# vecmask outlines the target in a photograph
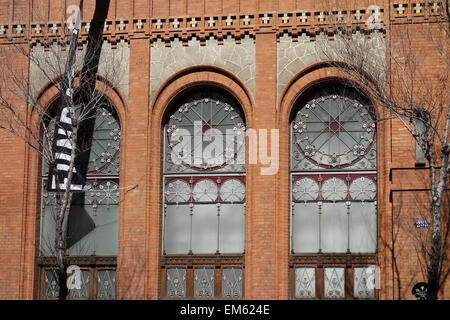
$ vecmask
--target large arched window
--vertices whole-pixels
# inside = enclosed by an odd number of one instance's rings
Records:
[[[120,165],[120,143],[121,131],[117,113],[108,101],[104,100],[96,109],[96,113],[89,130],[80,130],[80,137],[81,141],[78,159],[82,159],[87,162],[86,192],[74,192],[70,209],[66,221],[66,236],[67,260],[68,264],[80,266],[81,271],[81,289],[72,289],[69,293],[69,299],[110,299],[115,298],[118,240],[119,181]],[[55,193],[47,191],[48,165],[44,163],[42,177],[42,193],[40,247],[40,253],[39,262],[41,266],[40,289],[40,297],[46,299],[58,298],[59,288],[54,264],[55,218]],[[53,119],[49,124],[50,130],[54,130],[55,123]]]
[[[311,91],[298,101],[291,123],[291,259],[291,279],[295,282],[293,298],[375,298],[372,284],[374,268],[368,266],[376,263],[375,256],[377,245],[377,186],[376,119],[374,111],[369,101],[352,89],[332,83]]]
[[[170,298],[211,298],[215,297],[232,298],[242,298],[242,272],[244,248],[245,212],[245,125],[243,113],[237,101],[226,93],[210,88],[205,88],[199,91],[192,92],[178,99],[172,108],[164,127],[163,230],[163,273],[162,278],[163,296]]]

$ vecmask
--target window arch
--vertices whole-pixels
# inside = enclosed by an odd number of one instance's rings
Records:
[[[121,130],[118,115],[114,108],[108,100],[104,99],[96,108],[94,117],[89,121],[84,122],[86,128],[81,129],[79,139],[82,141],[79,146],[80,150],[78,157],[81,166],[85,166],[86,174],[86,192],[73,192],[72,200],[66,223],[66,230],[67,263],[79,266],[81,270],[81,289],[70,290],[69,299],[111,299],[115,297],[117,256],[118,246],[119,179],[120,171],[120,148]],[[55,231],[55,193],[47,190],[49,168],[47,163],[43,163],[42,172],[40,251],[39,263],[42,265],[40,283],[40,297],[46,299],[58,298],[59,288],[53,263]],[[49,120],[48,129],[53,133],[55,126],[55,118]],[[50,110],[56,110],[56,106],[52,106]]]
[[[210,88],[203,88],[184,95],[175,102],[164,124],[163,195],[163,273],[162,277],[163,295],[169,298],[211,298],[215,297],[232,298],[242,298],[242,269],[245,244],[245,120],[239,104],[232,96],[222,90]],[[202,267],[192,267],[200,262]]]
[[[376,261],[377,239],[377,189],[376,116],[370,101],[358,93],[355,89],[334,83],[328,83],[312,89],[296,103],[291,123],[291,232],[292,276],[295,282],[294,298],[374,298],[374,288],[366,285],[373,269],[366,267]],[[315,257],[306,262],[306,256]],[[318,283],[324,284],[319,289]],[[324,268],[316,268],[323,264]]]

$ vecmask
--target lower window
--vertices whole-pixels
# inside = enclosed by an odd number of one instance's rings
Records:
[[[307,260],[294,257],[292,260],[298,259],[298,262],[291,263],[290,268],[291,294],[291,298],[296,299],[377,299],[378,295],[377,289],[378,287],[379,271],[377,266],[368,259],[354,263],[313,262],[309,263],[300,262],[300,260]]]
[[[161,277],[162,297],[166,299],[243,299],[243,263],[240,262],[241,258],[229,259],[227,260],[236,260],[234,263],[221,261],[225,258],[219,258],[220,262],[214,262],[215,258],[195,259],[191,262],[179,263],[184,260],[188,258],[173,259],[165,257],[167,263],[163,264]]]
[[[68,283],[63,285],[68,285],[68,294],[66,299],[73,300],[108,300],[115,299],[116,295],[116,265],[105,265],[79,264],[73,263],[67,268],[70,273],[70,278],[68,278]],[[53,265],[45,265],[40,268],[40,291],[39,293],[40,299],[58,299],[59,293],[59,288],[57,268]]]

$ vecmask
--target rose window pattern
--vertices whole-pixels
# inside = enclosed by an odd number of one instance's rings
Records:
[[[164,128],[164,172],[169,173],[204,172],[208,171],[219,172],[245,172],[245,125],[242,113],[236,103],[227,96],[213,92],[211,93],[197,93],[181,103],[175,109]]]
[[[357,100],[349,97],[336,94],[331,94],[310,100],[300,108],[291,124],[292,148],[291,166],[293,170],[317,170],[326,169],[341,170],[345,169],[364,170],[371,170],[376,168],[376,123],[374,115],[370,108],[364,105]]]

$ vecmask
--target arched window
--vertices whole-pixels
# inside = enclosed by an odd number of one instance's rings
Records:
[[[118,249],[118,223],[120,156],[120,141],[121,133],[119,120],[116,112],[109,102],[105,100],[98,107],[89,130],[80,130],[80,152],[78,158],[87,163],[86,185],[87,191],[73,193],[71,206],[66,221],[66,245],[68,258],[67,262],[71,265],[77,265],[81,270],[81,289],[73,289],[69,291],[69,299],[110,299],[115,298],[117,253]],[[54,263],[55,219],[55,193],[47,191],[48,165],[44,163],[42,177],[42,198],[40,244],[41,281],[41,286],[40,296],[45,299],[57,298],[59,291]],[[54,130],[55,124],[54,118],[48,125],[50,130]]]
[[[193,92],[178,99],[167,118],[164,128],[163,225],[163,273],[162,277],[163,295],[169,298],[206,298],[219,297],[242,298],[242,270],[244,249],[245,211],[245,126],[244,117],[237,101],[226,93],[210,88],[206,88],[200,91]]]
[[[335,84],[330,84],[320,89],[315,89],[298,101],[291,123],[291,230],[292,278],[295,283],[294,298],[374,298],[374,290],[370,283],[375,278],[370,276],[375,269],[367,266],[375,263],[375,255],[377,247],[377,188],[376,117],[370,102],[352,89]]]

